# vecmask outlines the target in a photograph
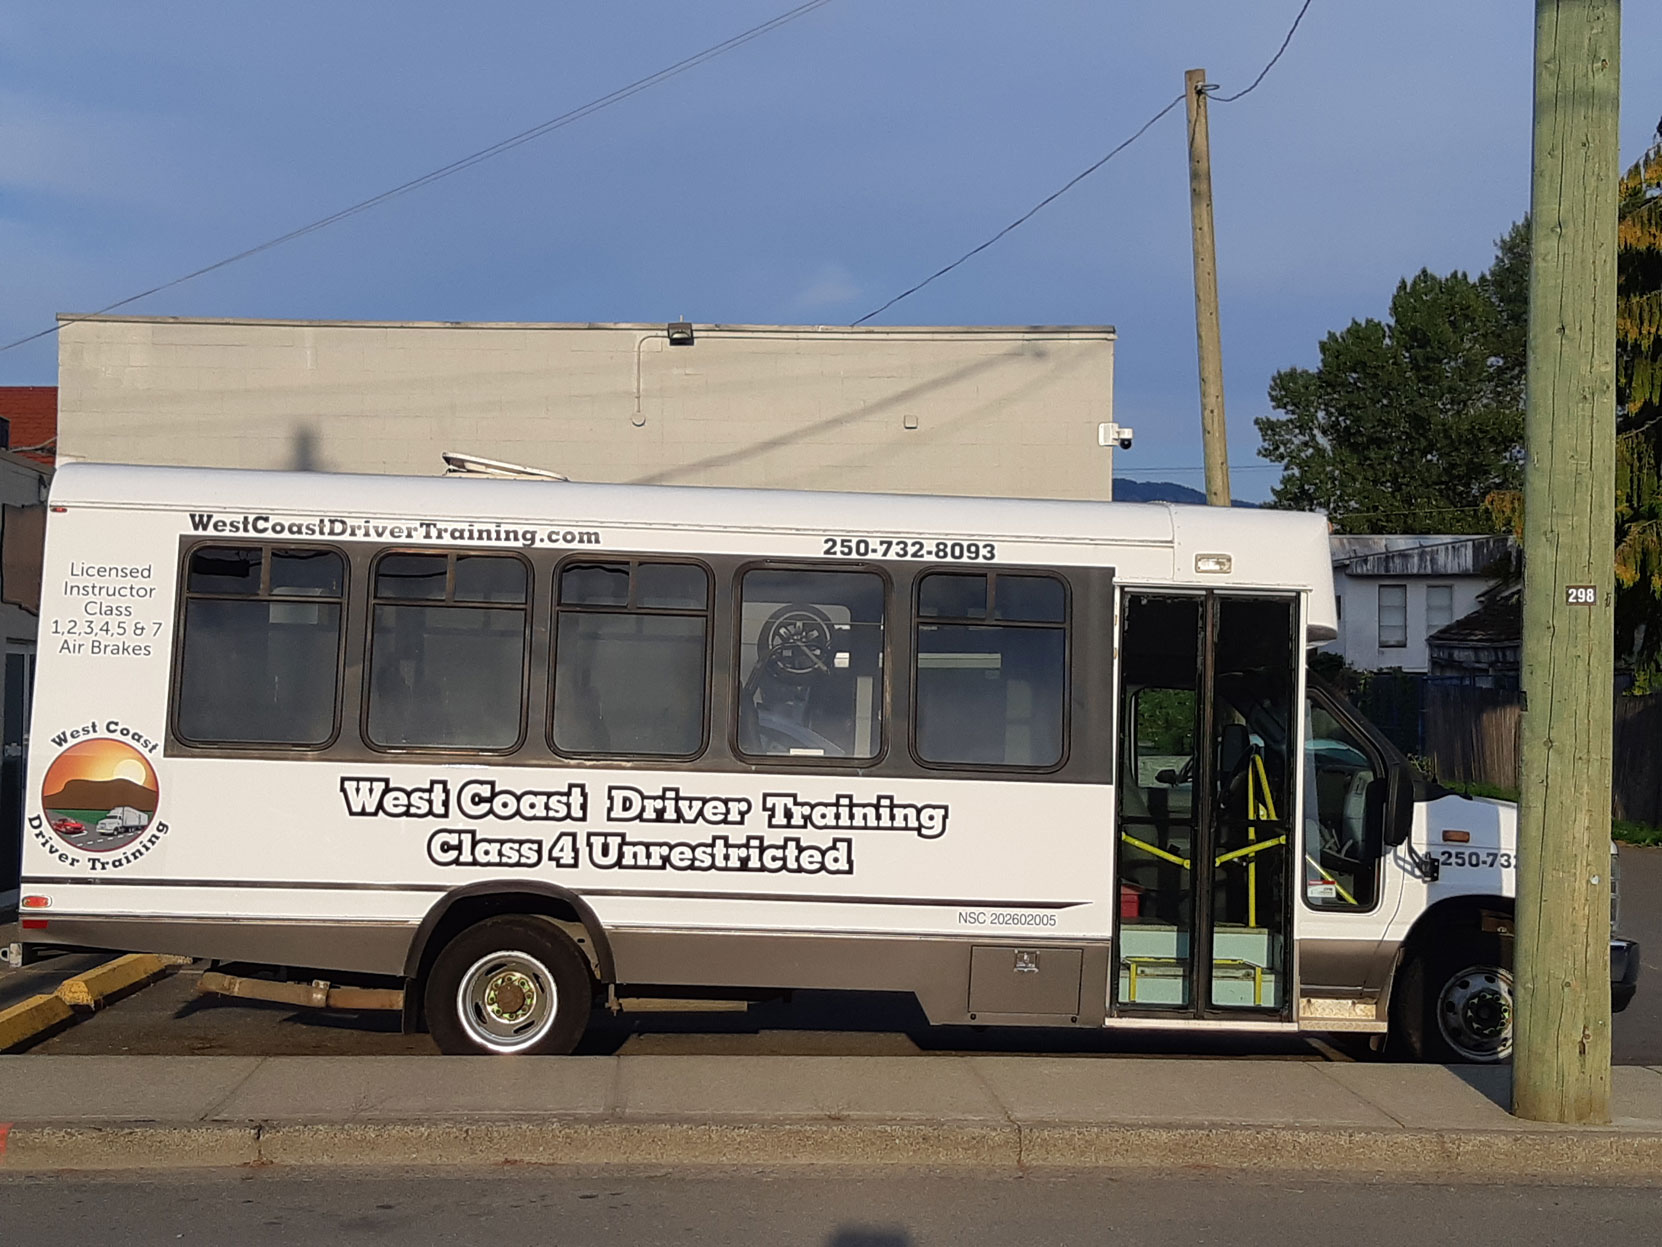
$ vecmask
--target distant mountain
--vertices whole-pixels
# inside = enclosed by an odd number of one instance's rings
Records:
[[[1115,501],[1138,502],[1168,502],[1186,504],[1205,505],[1206,497],[1203,491],[1172,482],[1142,482],[1126,478],[1115,477],[1113,483],[1113,496]],[[1237,499],[1231,504],[1236,507],[1253,508],[1259,505]]]
[[[42,804],[48,809],[63,810],[109,810],[122,806],[129,806],[152,814],[156,810],[157,794],[144,786],[122,779],[99,781],[75,779],[69,781],[56,793],[46,794]]]

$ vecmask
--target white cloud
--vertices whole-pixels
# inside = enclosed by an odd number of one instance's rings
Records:
[[[798,309],[811,310],[845,305],[860,296],[862,289],[848,268],[838,263],[828,262],[820,266],[808,281],[791,299],[791,306]]]

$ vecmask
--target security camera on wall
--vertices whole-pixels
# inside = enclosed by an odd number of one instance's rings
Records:
[[[1115,446],[1123,450],[1131,449],[1134,436],[1134,429],[1128,426],[1122,426],[1112,422],[1099,423],[1099,446]]]

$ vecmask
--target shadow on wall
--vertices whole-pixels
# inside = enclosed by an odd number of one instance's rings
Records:
[[[1013,389],[997,395],[982,403],[961,408],[952,414],[949,427],[952,434],[960,436],[987,417],[1000,413],[1011,405],[1023,402],[1055,383],[1062,370],[1039,375]],[[874,464],[892,452],[887,446],[876,445],[865,450],[842,459],[838,465],[845,470]],[[1082,365],[1084,361],[1077,358],[1068,366],[1075,367]],[[1095,429],[1093,425],[1090,429],[1092,439],[1090,444],[1094,446]]]
[[[293,435],[293,443],[289,466],[291,470],[302,472],[315,472],[324,470],[321,465],[317,451],[318,437],[314,426],[304,425],[297,428]]]
[[[823,419],[811,425],[793,429],[734,451],[726,452],[638,477],[632,484],[669,484],[704,471],[756,458],[776,449],[796,443],[854,420],[869,417],[914,401],[935,390],[962,383],[989,369],[1001,366],[1013,357],[1026,356],[1044,358],[1048,353],[1040,343],[1024,341],[1014,349],[969,362],[946,374],[926,380],[875,401]]]

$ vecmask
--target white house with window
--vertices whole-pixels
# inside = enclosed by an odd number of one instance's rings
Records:
[[[1349,666],[1363,670],[1430,671],[1428,635],[1477,609],[1479,594],[1498,582],[1519,556],[1517,544],[1510,537],[1493,535],[1413,535],[1333,535],[1330,540],[1339,617],[1339,636],[1323,650],[1341,655]]]

